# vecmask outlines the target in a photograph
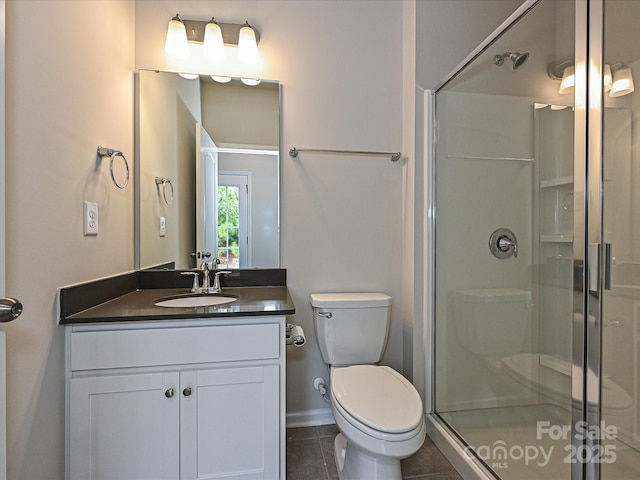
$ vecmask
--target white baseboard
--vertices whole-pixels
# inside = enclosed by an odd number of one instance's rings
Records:
[[[335,422],[330,408],[326,408],[322,409],[318,409],[286,413],[286,428],[295,427],[299,427],[314,426],[330,424],[334,424]]]

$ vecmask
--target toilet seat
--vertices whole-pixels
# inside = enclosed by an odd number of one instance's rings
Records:
[[[383,439],[399,441],[405,437],[412,438],[423,421],[422,401],[414,386],[398,372],[386,366],[363,365],[335,367],[331,369],[331,395],[336,407],[349,423],[367,434]]]

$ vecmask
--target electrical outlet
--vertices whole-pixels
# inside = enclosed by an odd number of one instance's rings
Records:
[[[84,213],[83,218],[84,236],[93,236],[98,235],[98,207],[97,203],[83,201],[83,211]]]
[[[160,219],[160,228],[159,233],[160,237],[164,237],[166,234],[166,220],[164,216],[161,216]]]

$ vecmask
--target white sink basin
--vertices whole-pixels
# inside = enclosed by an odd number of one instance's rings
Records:
[[[234,302],[238,299],[232,296],[222,295],[192,294],[194,295],[184,295],[161,298],[154,301],[155,306],[182,308],[212,306]]]

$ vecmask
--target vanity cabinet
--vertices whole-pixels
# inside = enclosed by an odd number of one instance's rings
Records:
[[[216,478],[271,479],[284,478],[284,317],[274,316],[173,322],[137,325],[72,326],[68,330],[68,477],[72,480],[187,479],[191,480]]]

